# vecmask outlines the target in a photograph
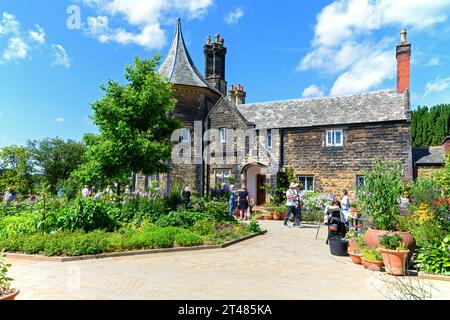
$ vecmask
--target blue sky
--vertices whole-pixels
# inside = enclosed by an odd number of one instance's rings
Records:
[[[229,84],[244,84],[249,102],[348,94],[395,87],[395,47],[399,42],[400,28],[408,28],[408,40],[412,42],[412,106],[450,103],[450,0],[377,0],[297,1],[283,0],[276,2],[265,0],[37,0],[0,0],[0,146],[25,143],[29,139],[59,136],[63,138],[81,139],[84,133],[97,131],[89,119],[91,103],[101,97],[100,84],[110,79],[122,80],[125,65],[131,63],[135,55],[141,58],[151,57],[158,52],[166,55],[173,37],[176,17],[181,16],[184,35],[191,55],[198,68],[203,71],[203,45],[207,35],[221,34],[228,48],[227,65],[227,80]],[[81,20],[69,19],[74,8],[79,10]]]

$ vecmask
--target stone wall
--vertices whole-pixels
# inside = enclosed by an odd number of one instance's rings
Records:
[[[415,178],[424,177],[431,177],[434,173],[439,171],[443,169],[443,166],[434,165],[428,166],[424,166],[416,165],[414,175],[415,173]]]
[[[409,123],[392,123],[357,125],[324,128],[286,129],[283,134],[284,144],[284,155],[283,162],[284,166],[295,168],[295,175],[314,176],[315,180],[315,189],[320,192],[338,194],[342,189],[346,189],[355,194],[356,188],[357,176],[364,174],[364,170],[369,168],[376,159],[400,161],[405,164],[405,176],[408,180],[412,178],[411,166],[410,127]],[[326,130],[344,129],[344,147],[326,147]]]

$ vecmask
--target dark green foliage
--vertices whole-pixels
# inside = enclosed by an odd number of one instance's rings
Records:
[[[437,146],[441,144],[446,136],[450,135],[450,104],[440,104],[429,109],[428,107],[419,107],[413,112],[412,119],[412,143],[414,147]]]
[[[246,226],[246,230],[247,230],[252,233],[259,233],[261,232],[261,228],[257,220],[253,220]]]
[[[33,192],[33,186],[34,182],[33,177],[33,163],[32,156],[28,148],[20,146],[8,146],[10,147],[5,147],[0,150],[0,192],[4,192],[7,188],[11,188],[19,195],[25,196]]]
[[[277,174],[277,179],[276,186],[273,191],[272,189],[273,198],[273,202],[275,205],[279,205],[284,203],[286,199],[285,194],[286,196],[286,191],[289,187],[292,177],[290,177],[290,175],[288,171],[279,171]]]
[[[61,208],[61,210],[58,215],[57,223],[59,228],[63,230],[69,230],[73,231],[81,229],[87,232],[98,229],[102,229],[110,231],[114,230],[117,226],[117,222],[108,215],[108,209],[112,210],[115,208],[111,205],[106,205],[101,202],[90,199],[78,199],[69,205]]]
[[[180,210],[178,211],[174,211],[160,218],[156,223],[158,226],[165,227],[171,226],[176,227],[186,228],[187,229],[193,226],[196,222],[210,218],[211,216],[205,213],[201,212],[192,211],[184,210]]]
[[[396,234],[383,234],[381,238],[380,243],[381,247],[382,247],[389,250],[401,250],[405,249],[405,244],[403,240],[400,235]]]
[[[419,248],[416,256],[414,260],[417,264],[418,270],[428,273],[432,273],[441,274],[445,275],[450,276],[450,236],[446,236],[441,242],[432,242],[425,246]]]
[[[104,92],[104,96],[92,104],[94,124],[99,128],[100,135],[86,135],[84,139],[88,147],[86,155],[86,163],[74,174],[79,180],[88,183],[102,182],[106,180],[122,181],[131,176],[133,172],[140,172],[145,175],[149,175],[168,172],[168,162],[171,158],[172,147],[171,136],[174,131],[180,127],[180,122],[174,116],[169,116],[174,109],[175,103],[171,84],[160,77],[157,71],[159,64],[159,55],[153,59],[147,60],[134,59],[134,65],[127,65],[125,74],[126,84],[111,80],[101,87]]]
[[[394,231],[398,228],[398,219],[400,211],[400,199],[403,194],[404,188],[402,169],[402,164],[398,162],[376,160],[371,171],[365,171],[365,184],[360,189],[358,193],[358,202],[361,206],[363,210],[370,217],[375,228],[383,230]]]
[[[55,138],[51,139],[47,138],[41,141],[28,141],[28,148],[33,158],[34,163],[38,170],[38,173],[42,176],[42,180],[50,186],[50,191],[55,194],[61,186],[66,182],[72,172],[80,166],[83,162],[83,157],[86,151],[86,146],[82,143],[72,140],[68,140],[66,141],[59,138]]]

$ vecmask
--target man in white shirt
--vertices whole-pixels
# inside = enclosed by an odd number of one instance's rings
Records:
[[[296,188],[299,186],[295,183],[291,183],[289,188],[286,193],[286,200],[287,198],[286,207],[286,217],[284,221],[284,226],[288,227],[288,222],[290,218],[291,214],[295,216],[296,220],[298,220],[298,216],[296,212],[299,201],[299,197],[298,192]],[[295,222],[297,223],[298,221]]]
[[[88,198],[89,194],[89,190],[88,186],[85,186],[82,190],[82,197],[84,198]]]

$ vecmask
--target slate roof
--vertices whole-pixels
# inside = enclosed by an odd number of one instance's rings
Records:
[[[238,109],[247,120],[256,124],[256,129],[268,129],[283,128],[306,127],[363,123],[403,120],[407,119],[406,111],[409,110],[408,99],[406,94],[398,94],[396,90],[387,90],[349,96],[329,97],[310,99],[291,100],[239,105]]]
[[[414,164],[419,165],[445,165],[445,153],[444,149],[441,145],[440,147],[418,148],[413,148],[413,160]]]
[[[172,83],[208,88],[216,92],[219,92],[211,86],[203,77],[194,64],[186,47],[182,32],[180,19],[178,17],[177,22],[177,26],[175,36],[170,50],[165,60],[161,65],[158,71],[160,75],[168,79]]]

